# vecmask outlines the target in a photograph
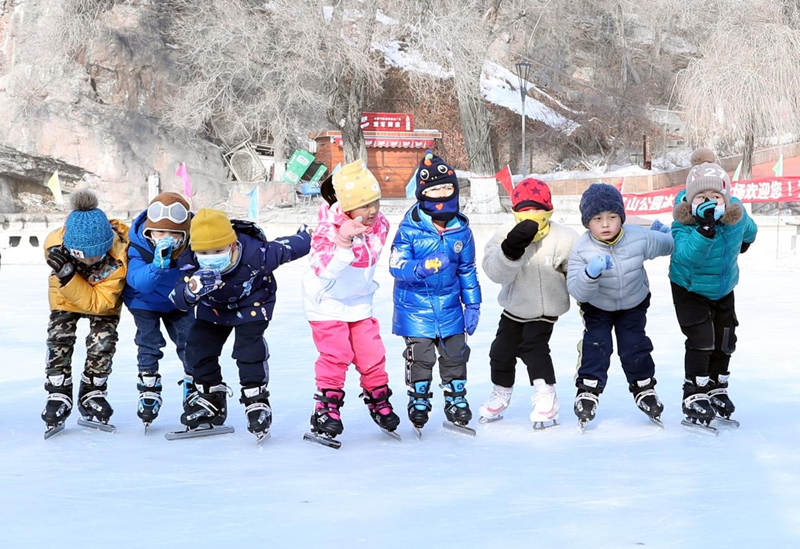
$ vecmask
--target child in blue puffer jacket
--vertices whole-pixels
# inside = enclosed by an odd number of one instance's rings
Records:
[[[737,260],[739,253],[744,253],[756,237],[757,226],[747,214],[739,200],[731,196],[731,183],[727,172],[717,164],[714,152],[702,147],[692,154],[692,167],[686,179],[686,189],[677,196],[673,214],[672,230],[675,246],[671,259],[669,275],[677,318],[682,331],[686,337],[685,374],[682,409],[688,421],[708,425],[717,415],[728,421],[735,408],[728,395],[729,364],[737,339],[734,331],[738,323],[734,305],[734,288],[738,281],[739,272]]]
[[[187,334],[193,318],[186,312],[178,310],[168,297],[180,274],[177,264],[179,258],[188,254],[189,230],[191,219],[188,201],[178,193],[164,192],[153,198],[147,209],[139,214],[132,225],[129,234],[128,267],[123,298],[125,304],[132,314],[136,327],[135,342],[137,346],[138,381],[137,386],[139,393],[137,414],[146,426],[156,419],[162,403],[162,388],[159,361],[163,356],[162,348],[167,345],[160,328],[162,321],[169,337],[174,343],[185,373],[183,383],[185,396],[191,389],[191,377],[188,371],[184,354]]]
[[[408,408],[409,419],[417,430],[427,422],[430,409],[432,370],[438,354],[440,375],[444,391],[446,419],[451,423],[464,428],[472,417],[466,397],[466,367],[470,352],[465,334],[472,335],[477,327],[481,298],[475,263],[475,246],[468,219],[459,212],[458,181],[453,169],[428,150],[416,173],[416,197],[418,202],[409,209],[399,227],[392,245],[390,271],[395,280],[394,295],[393,333],[404,337],[406,345],[404,352],[409,399]]]

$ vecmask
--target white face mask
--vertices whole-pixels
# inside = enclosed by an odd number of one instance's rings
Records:
[[[196,254],[198,264],[201,268],[219,271],[223,271],[231,265],[231,258],[230,249],[228,251],[216,254]]]

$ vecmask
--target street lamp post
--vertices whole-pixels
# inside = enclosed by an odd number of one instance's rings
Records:
[[[526,119],[525,104],[527,93],[527,84],[530,74],[531,64],[526,61],[522,61],[515,64],[516,72],[519,83],[519,89],[521,101],[521,161],[520,165],[523,178],[526,176],[526,154],[525,150],[526,140]]]

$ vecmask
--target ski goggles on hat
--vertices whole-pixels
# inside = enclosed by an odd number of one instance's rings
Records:
[[[166,219],[177,224],[183,223],[188,219],[189,213],[187,209],[179,202],[166,205],[158,201],[149,205],[147,209],[147,218],[153,222],[157,222]]]

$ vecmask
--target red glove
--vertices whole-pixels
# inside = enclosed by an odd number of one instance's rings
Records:
[[[353,243],[353,238],[364,233],[368,228],[367,226],[361,223],[362,218],[360,216],[355,219],[350,219],[343,223],[338,232],[335,239],[336,245],[345,248],[351,248]]]

